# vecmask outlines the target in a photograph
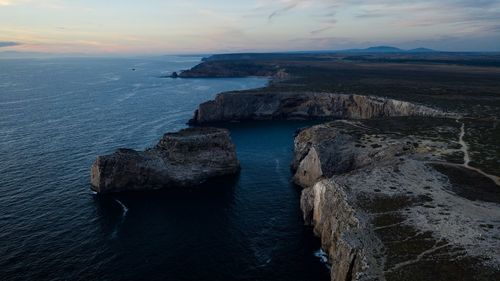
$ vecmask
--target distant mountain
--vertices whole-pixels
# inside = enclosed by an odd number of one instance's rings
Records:
[[[437,51],[432,49],[420,47],[421,48],[410,49],[412,50],[407,50],[407,52],[412,53],[424,53],[439,52]]]
[[[377,46],[373,47],[370,47],[366,49],[360,50],[364,52],[379,53],[377,52],[386,53],[394,53],[405,52],[405,51],[401,49],[396,47],[386,46]]]
[[[438,51],[426,48],[422,48],[424,47],[408,50],[406,50],[391,46],[373,46],[375,47],[371,47],[363,49],[355,49],[339,50],[334,52],[341,53],[421,53],[438,52]]]

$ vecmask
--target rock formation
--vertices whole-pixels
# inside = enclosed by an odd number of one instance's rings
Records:
[[[226,121],[251,120],[292,119],[330,119],[337,118],[360,119],[367,119],[379,117],[412,116],[448,116],[444,112],[424,106],[397,100],[368,96],[327,93],[318,93],[296,92],[286,93],[280,92],[276,93],[246,92],[231,92],[220,94],[213,100],[201,104],[190,122],[197,124]]]
[[[386,134],[358,123],[349,123],[337,121],[302,130],[295,138],[294,180],[303,187],[301,205],[306,223],[313,226],[315,234],[321,238],[323,250],[327,253],[331,262],[331,280],[496,280],[500,274],[500,220],[500,192],[494,182],[469,169],[461,168],[443,161],[445,154],[456,148],[456,143],[424,140],[417,137]],[[458,176],[484,178],[473,185],[474,193],[467,195],[468,188],[453,184],[453,178]]]
[[[91,167],[91,182],[93,190],[100,193],[118,192],[128,190],[136,190],[155,189],[174,186],[191,186],[200,184],[209,179],[215,177],[236,174],[239,170],[239,163],[236,156],[235,147],[231,141],[228,130],[215,128],[188,128],[175,133],[167,133],[154,148],[143,151],[137,151],[129,149],[120,149],[111,155],[99,156]]]

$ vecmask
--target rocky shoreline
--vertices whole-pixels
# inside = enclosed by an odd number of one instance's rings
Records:
[[[294,181],[302,187],[301,206],[306,224],[312,225],[332,263],[331,270],[332,280],[494,280],[500,275],[500,238],[497,233],[500,228],[500,199],[491,195],[481,198],[466,197],[458,189],[464,188],[450,182],[449,173],[443,173],[434,163],[453,169],[444,162],[445,154],[453,150],[453,144],[426,140],[413,137],[382,133],[358,123],[333,122],[302,130],[295,139],[295,159],[292,165],[295,172]],[[497,187],[492,181],[487,181],[474,187],[476,194],[491,191],[498,195]],[[468,176],[480,177],[475,171],[460,169],[455,172]]]
[[[265,92],[254,91],[223,93],[218,95],[215,100],[200,104],[190,124],[202,125],[211,123],[256,120],[346,119],[315,126],[300,131],[295,139],[295,151],[292,166],[295,182],[303,188],[300,203],[305,223],[312,226],[331,262],[331,280],[493,280],[500,275],[500,250],[500,237],[497,232],[500,228],[500,193],[495,182],[476,169],[468,167],[468,154],[464,147],[463,128],[457,128],[455,120],[459,120],[459,115],[408,102],[378,97],[329,93],[293,92]],[[390,128],[379,129],[365,124],[362,120],[374,119],[383,122],[391,118],[412,116],[428,120],[449,119],[448,126],[434,129],[438,135],[440,130],[447,134],[456,135],[458,139],[418,136],[418,132],[410,133],[390,133]],[[463,154],[465,163],[448,162]]]
[[[192,124],[202,124],[233,121],[260,120],[291,120],[334,119],[344,118],[349,119],[366,119],[386,117],[415,116],[438,117],[449,117],[454,115],[433,108],[408,102],[385,98],[350,94],[303,92],[282,92],[272,93],[255,91],[257,92],[237,92],[221,93],[213,100],[201,104],[190,122]]]
[[[500,250],[500,237],[498,233],[500,226],[500,192],[496,183],[479,170],[470,167],[467,160],[463,163],[456,162],[457,155],[468,158],[463,139],[463,128],[456,128],[460,115],[404,101],[372,96],[306,92],[223,92],[212,101],[200,104],[190,124],[202,125],[211,123],[256,120],[277,120],[345,119],[301,130],[296,138],[293,164],[294,181],[303,188],[300,203],[305,223],[313,227],[331,264],[331,280],[492,280],[500,274]],[[414,117],[425,123],[440,119],[449,120],[444,127],[434,128],[436,135],[440,129],[446,137],[418,136],[418,132],[408,133],[390,133],[390,128],[381,129],[367,125],[361,120],[386,120],[400,117]],[[449,139],[450,132],[457,139]]]
[[[229,130],[217,128],[200,127],[185,129],[175,133],[167,133],[154,148],[143,151],[137,151],[129,149],[120,149],[111,155],[99,156],[91,167],[91,179],[92,189],[98,193],[109,193],[133,190],[147,190],[165,188],[193,186],[198,185],[211,178],[236,174],[240,170],[240,165],[236,155],[235,147],[231,140]]]
[[[500,194],[497,185],[477,169],[472,168],[466,163],[448,162],[462,154],[465,160],[468,156],[464,149],[463,128],[457,128],[455,120],[459,120],[460,115],[408,102],[372,96],[306,92],[251,92],[220,93],[214,100],[201,104],[190,123],[200,125],[214,123],[253,120],[277,120],[346,119],[304,129],[296,137],[293,163],[294,181],[303,188],[300,203],[305,223],[312,226],[331,262],[331,280],[494,280],[500,273],[500,250],[499,240]],[[447,119],[449,125],[435,130],[456,135],[458,139],[419,137],[417,132],[399,134],[367,125],[361,120],[386,120],[397,117],[419,117],[421,121]],[[466,179],[476,179],[473,183]]]
[[[500,203],[499,178],[469,165],[470,157],[464,137],[464,122],[461,129],[456,126],[461,115],[415,103],[379,96],[348,94],[344,91],[334,92],[287,91],[263,89],[250,91],[221,93],[213,100],[200,104],[189,124],[199,126],[221,122],[238,122],[252,120],[337,120],[301,130],[294,140],[293,181],[303,188],[300,203],[305,223],[313,227],[331,264],[331,280],[496,280],[500,274]],[[211,177],[235,173],[240,168],[227,131],[205,131],[201,128],[187,129],[180,139],[198,152],[191,154],[191,148],[178,150],[174,143],[180,138],[167,135],[155,148],[142,152],[120,150],[114,154],[98,158],[92,168],[92,182],[97,192],[114,192],[122,190],[153,189],[167,185],[184,186],[197,184]],[[257,66],[246,62],[223,61],[218,63],[207,61],[172,78],[266,76],[276,79],[290,79],[290,74],[278,64],[263,63]],[[439,119],[446,119],[453,124],[442,128],[431,126],[438,136],[442,131],[445,137],[423,137],[409,125],[403,133],[397,133],[385,122],[398,117],[419,117],[431,123]],[[215,133],[224,136],[206,147],[202,145],[205,141],[190,142],[192,132],[201,140]],[[380,120],[380,126],[372,126],[365,120]],[[449,134],[461,136],[451,140]]]

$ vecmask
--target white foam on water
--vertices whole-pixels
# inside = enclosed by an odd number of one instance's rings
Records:
[[[117,99],[117,103],[118,102],[120,103],[125,101],[135,96],[137,94],[135,93],[137,92],[133,91],[131,92],[130,92],[126,94],[121,98]]]
[[[210,89],[212,87],[205,85],[202,85],[194,87],[195,90],[200,91],[206,91]]]
[[[121,201],[115,198],[114,200],[122,207],[122,220],[124,219],[129,210]]]
[[[24,99],[12,101],[2,102],[0,102],[0,105],[7,105],[23,103],[29,103],[35,101],[37,101],[42,100],[47,98],[31,98],[29,99]]]
[[[117,224],[111,235],[112,240],[113,239],[117,237],[119,228],[122,225],[129,210],[123,202],[122,202],[118,199],[114,198],[114,201],[118,203],[121,206],[122,210],[122,216],[120,222],[118,223]]]
[[[319,251],[314,252],[314,256],[320,259],[320,262],[324,264],[330,269],[331,267],[328,260],[328,255],[321,249],[317,250]]]
[[[121,79],[121,76],[111,73],[106,73],[108,74],[104,74],[103,77],[105,79],[104,83],[105,82],[117,81]]]

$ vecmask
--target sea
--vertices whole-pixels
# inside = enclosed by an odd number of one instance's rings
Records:
[[[116,194],[102,196],[92,193],[90,187],[90,166],[98,155],[113,153],[118,148],[146,149],[156,144],[163,134],[185,128],[198,104],[214,98],[219,92],[264,87],[269,81],[263,78],[185,79],[165,78],[169,73],[189,68],[199,63],[201,57],[157,57],[105,58],[0,59],[0,280],[209,280],[261,280],[314,281],[329,280],[329,270],[317,239],[310,227],[304,225],[300,208],[300,189],[291,182],[290,164],[293,152],[293,136],[298,129],[309,124],[302,122],[255,122],[228,124],[242,167],[241,174],[234,180],[217,181],[199,187],[183,189],[168,188],[160,191]]]

